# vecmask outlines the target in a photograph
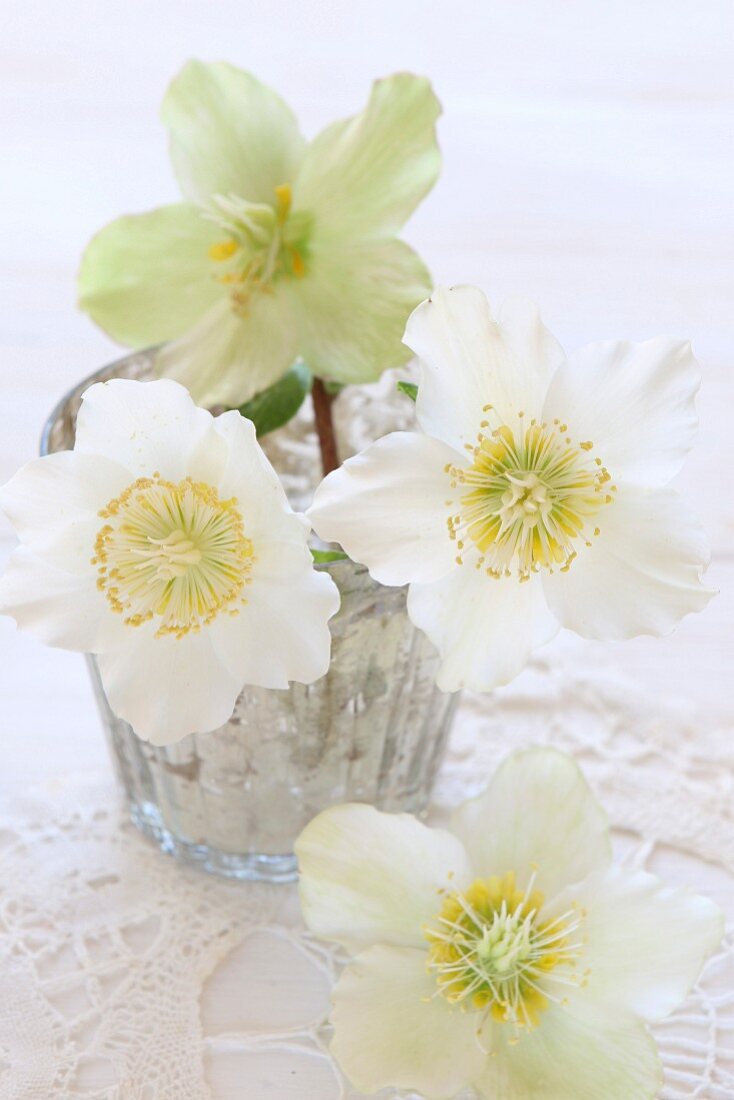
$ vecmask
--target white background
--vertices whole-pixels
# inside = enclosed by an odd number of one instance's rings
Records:
[[[574,0],[394,0],[375,3],[297,0],[190,3],[155,0],[4,2],[0,41],[2,138],[0,364],[0,479],[34,455],[43,417],[67,387],[120,352],[75,307],[74,279],[80,253],[92,232],[119,214],[141,210],[177,198],[157,109],[167,82],[188,56],[229,59],[276,87],[295,107],[308,135],[335,117],[361,109],[372,78],[405,68],[430,75],[445,108],[439,135],[446,163],[441,181],[405,231],[441,282],[479,282],[495,300],[516,291],[538,298],[550,326],[566,346],[615,336],[642,339],[662,332],[692,338],[704,372],[701,439],[680,483],[710,530],[715,553],[711,577],[722,593],[703,615],[686,620],[670,640],[643,639],[615,648],[559,640],[571,661],[608,657],[656,691],[695,698],[707,720],[730,721],[734,571],[734,304],[732,300],[734,4],[728,0],[599,2]],[[81,657],[41,648],[0,620],[0,789],[11,790],[75,767],[108,766]],[[0,525],[0,557],[14,542],[8,525]]]

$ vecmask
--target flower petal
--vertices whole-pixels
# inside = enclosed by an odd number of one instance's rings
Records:
[[[537,887],[549,898],[567,885],[578,882],[598,868],[607,866],[612,856],[607,817],[590,790],[577,764],[569,757],[553,749],[534,748],[511,754],[497,769],[487,789],[478,797],[464,803],[453,815],[452,829],[465,845],[478,875],[501,875],[514,870],[519,883],[526,884],[533,869],[537,871]]]
[[[191,632],[180,638],[172,636],[154,637],[155,623],[140,627],[127,626],[129,636],[125,643],[98,656],[100,674],[111,709],[130,724],[141,738],[157,745],[171,744],[192,733],[207,732],[218,728],[230,718],[243,683],[225,666],[215,651],[209,631]]]
[[[486,1058],[476,1042],[474,1017],[451,1007],[445,998],[436,995],[436,982],[426,971],[424,951],[379,945],[361,954],[345,970],[334,988],[332,1018],[334,1029],[331,1051],[347,1077],[357,1088],[371,1093],[387,1086],[418,1091],[429,1100],[449,1100],[464,1085],[480,1074]]]
[[[318,224],[319,232],[333,239],[393,236],[398,231],[435,182],[440,169],[440,157],[435,134],[435,123],[441,108],[427,79],[407,73],[399,73],[374,83],[367,107],[360,115],[330,124],[308,147],[297,180],[294,195],[294,208],[308,212]]]
[[[75,450],[78,454],[110,457],[130,470],[133,477],[151,475],[157,471],[165,478],[176,481],[186,476],[189,451],[194,450],[209,428],[212,418],[204,409],[197,408],[185,388],[169,380],[142,382],[125,379],[113,379],[103,383],[96,383],[85,391],[77,419]]]
[[[210,419],[209,429],[189,455],[186,473],[195,478],[216,486],[221,499],[235,497],[244,518],[246,536],[256,542],[262,539],[292,541],[302,548],[306,547],[310,525],[303,515],[295,513],[291,507],[279,477],[257,441],[254,424],[235,409]]]
[[[700,371],[689,344],[665,336],[639,343],[611,342],[591,344],[574,353],[554,378],[549,390],[544,415],[545,419],[559,418],[569,425],[569,431],[576,440],[590,440],[614,479],[622,479],[648,486],[664,485],[678,472],[693,441],[698,423],[694,401],[700,382]]]
[[[88,575],[97,533],[102,524],[98,514],[103,507],[133,480],[133,475],[123,466],[106,458],[64,451],[33,460],[22,467],[0,491],[0,505],[26,547],[56,568],[74,573]]]
[[[341,544],[352,559],[367,565],[373,578],[385,585],[402,585],[413,581],[430,582],[445,576],[455,565],[456,548],[448,534],[446,496],[451,486],[444,466],[463,462],[461,456],[441,442],[416,433],[396,432],[385,437],[348,461],[324,480],[318,488],[308,516],[321,539]]]
[[[441,891],[448,887],[460,889],[471,882],[469,863],[461,843],[447,831],[429,828],[408,814],[385,814],[368,805],[350,804],[329,808],[309,822],[294,846],[299,860],[301,904],[307,925],[318,937],[339,942],[355,951],[379,942],[418,947],[425,945],[423,925],[441,909]]]
[[[119,621],[111,612],[103,595],[97,590],[94,570],[88,565],[88,575],[72,574],[53,566],[24,547],[20,547],[11,554],[0,577],[0,613],[13,617],[21,630],[47,645],[79,652],[93,652],[105,647],[118,636]]]
[[[409,313],[430,291],[431,278],[423,262],[406,244],[397,240],[325,244],[316,238],[310,251],[306,275],[292,286],[298,298],[301,334],[299,349],[310,368],[316,375],[344,383],[359,383],[377,379],[384,369],[404,363],[411,355],[401,340]]]
[[[253,300],[246,315],[236,314],[228,298],[214,306],[186,335],[161,349],[156,358],[156,368],[159,374],[183,383],[198,403],[209,406],[218,405],[238,406],[277,381],[288,369],[296,357],[298,336],[291,297],[283,281],[271,292],[258,294]]]
[[[475,691],[488,691],[507,683],[523,669],[533,648],[551,639],[558,630],[558,623],[548,611],[539,580],[534,577],[525,584],[514,578],[491,579],[467,561],[439,580],[428,584],[412,583],[408,596],[408,613],[414,624],[425,632],[440,652],[442,661],[436,680],[440,690],[451,692],[464,688]]]
[[[701,578],[710,557],[706,536],[677,494],[668,489],[648,490],[630,485],[621,485],[614,501],[599,514],[600,535],[589,549],[580,544],[578,555],[566,573],[543,574],[543,584],[550,608],[564,626],[587,638],[613,640],[633,637],[641,634],[664,635],[670,633],[685,615],[704,608],[715,592],[703,585]]]
[[[191,59],[169,85],[161,109],[161,117],[169,132],[172,164],[184,196],[192,201],[206,202],[215,194],[234,194],[253,202],[274,202],[274,191],[277,186],[293,183],[304,149],[304,142],[293,114],[280,97],[250,74],[226,63],[206,63]]]
[[[208,248],[222,238],[222,230],[202,217],[199,209],[192,204],[180,203],[159,208],[148,213],[120,218],[109,224],[92,239],[83,256],[78,282],[79,304],[102,329],[120,343],[138,347],[176,338],[189,329],[224,293],[223,287],[216,281],[208,255]]]
[[[508,1025],[493,1025],[489,1029],[493,1056],[485,1060],[483,1072],[474,1082],[481,1095],[488,1100],[570,1100],[655,1100],[663,1077],[655,1043],[645,1027],[635,1024],[600,1031],[554,1004],[542,1013],[538,1027],[521,1032],[518,1043],[507,1042],[515,1033],[505,1034]]]
[[[246,602],[236,616],[220,616],[210,627],[213,647],[223,662],[241,682],[268,688],[287,688],[290,681],[309,684],[326,674],[330,661],[331,636],[327,622],[339,608],[340,598],[338,589],[329,575],[315,570],[304,530],[294,515],[290,517],[300,529],[300,539],[288,542],[262,539],[253,542],[256,557],[251,580],[246,589]]]
[[[410,316],[404,336],[405,343],[420,357],[422,371],[417,400],[417,414],[424,431],[443,440],[460,451],[474,445],[482,420],[489,420],[492,429],[502,423],[515,427],[517,413],[522,412],[528,417],[540,416],[549,382],[555,371],[566,359],[563,350],[542,322],[537,306],[522,299],[511,299],[502,305],[495,321],[487,297],[478,289],[467,285],[450,288],[438,288]],[[494,407],[490,418],[484,410],[487,405]]]
[[[573,890],[573,897],[586,912],[584,928],[586,946],[581,964],[590,970],[588,984],[577,996],[579,1013],[587,1012],[587,1001],[597,1001],[601,1012],[628,1013],[652,1022],[668,1016],[688,995],[706,960],[718,948],[724,933],[724,914],[710,899],[682,889],[667,886],[654,875],[614,867],[594,875]]]

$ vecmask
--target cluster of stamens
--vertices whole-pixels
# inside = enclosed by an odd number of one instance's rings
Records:
[[[254,560],[252,542],[244,535],[244,524],[235,499],[221,500],[213,486],[187,478],[178,483],[166,481],[157,472],[151,477],[140,477],[98,513],[105,522],[97,534],[92,561],[98,572],[97,584],[114,612],[122,615],[126,625],[137,626],[156,620],[156,637],[171,635],[180,638],[211,623],[221,611],[237,615]]]
[[[476,880],[465,892],[447,895],[437,919],[424,931],[429,943],[428,968],[435,975],[439,994],[465,1011],[482,1012],[482,1021],[489,1016],[496,1022],[512,1024],[515,1037],[518,1029],[537,1026],[540,1014],[553,1002],[562,1004],[565,990],[586,983],[589,972],[578,972],[578,957],[583,945],[581,931],[584,913],[575,906],[559,916],[542,918],[543,895],[534,889],[535,873],[531,876],[526,890],[518,890],[515,873]]]
[[[229,288],[233,308],[240,314],[246,313],[254,293],[271,292],[273,282],[285,275],[301,278],[306,274],[310,220],[303,214],[291,215],[292,195],[290,186],[285,184],[275,188],[274,205],[248,203],[235,195],[215,196],[205,216],[223,228],[227,234],[226,239],[209,247],[209,257],[217,266],[216,279]]]
[[[473,460],[467,468],[449,464],[444,468],[457,495],[445,503],[451,510],[447,523],[450,538],[457,543],[457,562],[463,565],[466,551],[472,549],[471,559],[476,568],[495,578],[516,574],[522,582],[541,569],[567,571],[578,553],[577,544],[580,539],[589,547],[591,523],[603,506],[612,502],[616,489],[600,457],[594,457],[592,441],[572,442],[567,425],[556,419],[550,424],[531,419],[528,424],[520,411],[516,430],[502,423],[492,430],[490,419],[482,420],[475,445],[465,445]],[[483,413],[491,415],[492,405],[486,405]],[[600,535],[600,527],[593,526],[594,537]]]

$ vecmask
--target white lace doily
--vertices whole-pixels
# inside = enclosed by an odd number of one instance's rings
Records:
[[[111,780],[74,777],[12,801],[0,821],[0,861],[3,890],[0,917],[0,1097],[5,1100],[350,1100],[356,1099],[329,1059],[326,1021],[330,984],[339,965],[338,953],[310,938],[300,922],[295,888],[231,884],[184,869],[162,855],[127,823]],[[722,731],[703,734],[680,706],[665,708],[604,669],[572,676],[561,661],[536,660],[521,678],[494,697],[465,699],[436,795],[436,814],[481,787],[497,762],[512,746],[549,741],[576,754],[610,814],[622,857],[730,902],[734,899],[734,741]],[[657,1031],[665,1066],[664,1100],[730,1100],[734,1095],[734,947],[730,928],[726,943],[707,967],[689,1001]]]

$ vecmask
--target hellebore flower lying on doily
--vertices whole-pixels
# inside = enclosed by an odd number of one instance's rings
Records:
[[[336,587],[328,576],[315,572],[307,543],[308,521],[292,511],[278,478],[255,439],[254,426],[235,411],[216,417],[195,405],[184,387],[170,380],[147,382],[116,380],[93,385],[85,393],[78,416],[75,448],[28,462],[0,492],[0,503],[23,542],[10,558],[0,582],[0,612],[14,616],[19,626],[48,644],[97,654],[101,676],[111,707],[145,739],[166,745],[188,734],[216,729],[231,716],[237,695],[245,684],[284,689],[291,680],[309,683],[326,673],[331,653],[328,620],[340,605]]]
[[[169,131],[171,160],[186,201],[112,222],[90,242],[82,263],[79,284],[80,304],[111,337],[133,347],[173,340],[158,356],[158,371],[185,384],[199,403],[237,406],[277,381],[300,355],[315,375],[341,383],[366,382],[409,357],[400,340],[409,311],[430,292],[431,278],[419,257],[395,235],[436,180],[441,162],[434,130],[440,107],[427,80],[404,72],[376,82],[363,113],[332,124],[307,145],[287,104],[252,76],[228,64],[190,61],[173,81],[163,101],[162,118]]]
[[[483,292],[471,287],[437,290],[409,319],[404,342],[419,355],[421,370],[415,411],[424,434],[400,432],[385,436],[324,480],[308,516],[321,539],[338,542],[380,582],[389,585],[409,584],[408,609],[412,621],[432,639],[443,659],[436,682],[445,690],[489,690],[510,681],[523,668],[533,648],[551,639],[562,625],[587,638],[608,640],[669,633],[685,614],[703,609],[713,593],[700,582],[710,556],[705,536],[676,493],[665,486],[680,468],[697,429],[694,401],[700,378],[689,344],[663,337],[636,344],[613,342],[589,345],[567,358],[531,303],[506,302],[495,320]]]
[[[552,749],[532,749],[512,755],[500,766],[485,794],[458,808],[449,831],[428,828],[410,815],[390,815],[360,803],[333,807],[315,817],[297,841],[303,912],[308,926],[318,937],[336,941],[356,955],[333,989],[333,1054],[357,1089],[370,1092],[389,1086],[417,1090],[432,1100],[446,1100],[468,1084],[489,1100],[652,1100],[660,1085],[660,1061],[647,1025],[668,1015],[688,994],[704,962],[723,936],[723,913],[709,899],[666,886],[654,875],[612,866],[608,823],[574,761]]]

